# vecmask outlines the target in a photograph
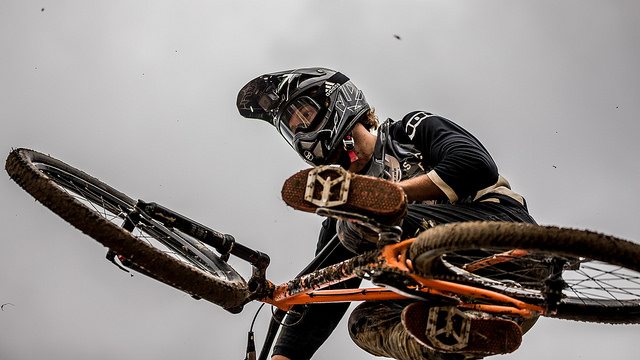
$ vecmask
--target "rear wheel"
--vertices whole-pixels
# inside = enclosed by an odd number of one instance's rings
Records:
[[[437,278],[459,281],[494,290],[539,305],[557,307],[557,312],[552,317],[583,321],[611,323],[640,323],[640,245],[605,235],[588,231],[515,223],[482,222],[441,225],[426,231],[420,235],[410,250],[410,256],[417,271]]]
[[[169,229],[135,209],[136,201],[119,191],[91,176],[52,157],[27,149],[16,149],[10,153],[6,163],[6,169],[12,179],[44,205],[83,232],[107,247],[127,263],[132,262],[131,268],[192,295],[212,302],[231,310],[238,310],[248,296],[247,285],[240,275],[212,251],[197,240],[176,230]]]

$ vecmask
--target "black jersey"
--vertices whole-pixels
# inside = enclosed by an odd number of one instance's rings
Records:
[[[418,175],[427,174],[431,179],[446,195],[450,202],[466,202],[480,199],[487,200],[487,194],[498,193],[508,196],[523,204],[523,198],[511,190],[507,181],[499,175],[497,166],[486,148],[470,133],[452,121],[424,111],[415,111],[408,114],[400,121],[387,120],[379,128],[377,141],[372,162],[364,172],[368,175],[384,178],[395,182],[407,179]]]

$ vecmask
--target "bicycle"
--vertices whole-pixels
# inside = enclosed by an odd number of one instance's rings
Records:
[[[345,219],[371,228],[379,232],[378,250],[361,254],[337,264],[327,266],[322,262],[338,244],[336,238],[295,278],[278,286],[267,279],[266,270],[270,262],[268,255],[240,244],[230,234],[223,234],[156,203],[133,199],[92,176],[50,156],[29,149],[15,149],[10,152],[5,167],[11,178],[38,201],[78,229],[108,248],[107,259],[125,271],[133,270],[185,292],[196,298],[209,301],[237,314],[248,302],[257,301],[277,307],[278,320],[274,320],[265,345],[272,340],[282,315],[296,305],[325,302],[411,299],[433,301],[460,309],[473,309],[505,318],[521,320],[542,316],[589,322],[620,324],[640,324],[640,245],[611,236],[589,231],[518,223],[481,222],[440,225],[425,231],[415,238],[400,241],[399,227],[384,225],[365,215],[332,209],[328,188],[322,189],[321,198],[315,199],[318,215]],[[324,288],[354,277],[369,280],[374,286],[359,289],[331,290]],[[231,255],[252,265],[251,277],[247,281],[227,262]],[[454,351],[465,334],[461,329],[455,333],[454,343],[445,345]],[[322,180],[322,169],[311,173],[309,181]],[[259,357],[264,358],[269,348],[265,347]],[[343,186],[344,182],[337,181],[330,186]]]

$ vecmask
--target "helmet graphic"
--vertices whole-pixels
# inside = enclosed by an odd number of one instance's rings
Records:
[[[307,163],[316,166],[325,164],[344,145],[343,140],[349,136],[358,119],[370,109],[361,90],[355,87],[348,77],[336,71],[324,68],[306,68],[266,74],[251,81],[240,90],[237,99],[237,108],[243,117],[260,119],[270,122]]]

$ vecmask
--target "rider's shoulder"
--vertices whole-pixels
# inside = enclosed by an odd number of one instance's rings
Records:
[[[395,121],[397,120],[388,119],[388,125],[392,133],[397,135],[401,132],[407,135],[411,139],[415,136],[418,129],[424,129],[420,131],[425,131],[426,129],[431,128],[435,125],[447,120],[440,116],[426,111],[416,110],[417,111],[412,111],[403,116],[401,120]]]
[[[403,116],[401,120],[397,121],[389,119],[391,125],[396,126],[401,126],[406,129],[408,127],[416,127],[423,126],[423,124],[428,124],[435,123],[448,120],[443,117],[438,115],[427,111],[420,110],[416,110],[407,113]]]

